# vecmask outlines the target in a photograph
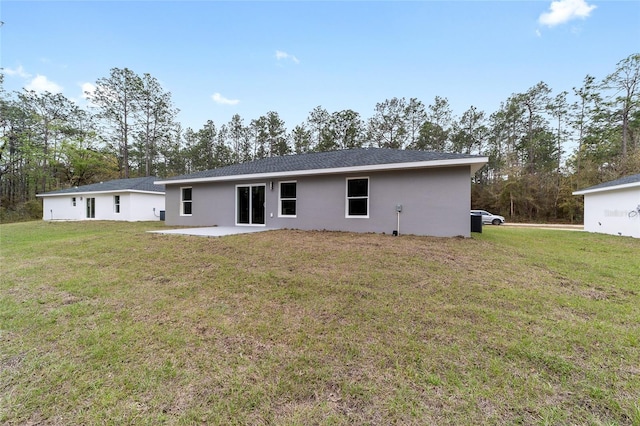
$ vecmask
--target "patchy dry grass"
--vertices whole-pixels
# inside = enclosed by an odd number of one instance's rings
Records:
[[[7,424],[327,424],[640,424],[640,241],[576,232],[488,227],[470,240],[285,230],[218,238],[148,234],[161,223],[31,223],[0,225],[1,270],[0,285],[0,422]]]

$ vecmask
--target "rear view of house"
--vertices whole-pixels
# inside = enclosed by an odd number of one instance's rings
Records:
[[[443,236],[470,236],[470,223],[469,219],[471,176],[487,162],[487,158],[470,155],[373,148],[356,149],[273,157],[158,181],[166,187],[166,223],[170,225],[191,226],[250,226],[312,230],[327,230]]]
[[[164,211],[165,201],[164,187],[153,183],[158,177],[141,177],[143,178],[121,179],[54,191],[36,195],[43,199],[43,220],[105,220],[128,221],[147,221],[160,220],[161,211]]]
[[[640,173],[573,192],[574,195],[584,195],[584,231],[640,238]]]

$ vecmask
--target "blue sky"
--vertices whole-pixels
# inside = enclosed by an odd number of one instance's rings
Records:
[[[303,122],[317,105],[331,112],[352,108],[365,119],[373,115],[376,103],[395,97],[416,98],[429,106],[436,96],[447,98],[457,117],[472,105],[490,114],[513,93],[524,92],[542,80],[556,93],[581,86],[587,73],[601,79],[614,70],[617,62],[640,50],[640,1],[601,1],[579,0],[535,1],[318,1],[251,2],[191,1],[4,1],[0,2],[0,47],[5,89],[60,92],[84,106],[82,91],[102,77],[108,77],[111,68],[128,68],[140,75],[148,73],[157,78],[181,111],[178,118],[185,128],[200,129],[209,118],[219,125],[227,123],[236,112],[246,123],[270,111],[277,111],[289,130]]]

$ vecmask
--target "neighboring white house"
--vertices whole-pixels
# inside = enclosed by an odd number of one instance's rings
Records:
[[[143,178],[121,179],[54,191],[36,195],[43,199],[43,220],[106,220],[129,221],[149,221],[160,220],[161,211],[164,215],[165,203],[165,194],[163,186],[154,184],[158,177],[141,177]]]
[[[156,182],[166,186],[166,224],[173,226],[245,226],[310,230],[324,230],[441,236],[470,236],[471,176],[488,162],[488,157],[460,154],[374,148],[363,148],[272,157],[166,179]]]
[[[573,192],[573,195],[584,195],[584,231],[640,238],[640,173]]]

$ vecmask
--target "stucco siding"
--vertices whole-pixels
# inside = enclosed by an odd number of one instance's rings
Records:
[[[112,193],[94,193],[68,194],[43,197],[43,220],[103,220],[126,221],[148,221],[159,220],[160,210],[164,210],[165,202],[164,194],[157,194],[126,192],[114,192]],[[95,198],[95,218],[87,218],[87,199]],[[116,194],[120,197],[120,212],[116,214],[115,201]],[[73,206],[73,197],[77,202]]]
[[[273,228],[287,228],[309,230],[331,230],[361,232],[390,233],[398,229],[398,216],[395,205],[402,205],[399,232],[405,234],[444,236],[470,236],[470,168],[458,167],[332,175],[289,177],[281,179],[255,180],[227,182],[166,185],[166,223],[170,225],[193,226],[236,226],[236,185],[264,184],[266,188],[265,209],[265,226]],[[365,177],[369,179],[369,218],[346,218],[346,181],[348,177]],[[296,181],[296,217],[281,217],[278,213],[279,203],[278,190],[280,181]],[[192,215],[180,215],[181,188],[188,186],[192,188]]]
[[[155,194],[131,192],[126,199],[127,203],[126,208],[123,212],[127,218],[123,220],[134,221],[156,221],[160,220],[160,211],[165,209],[165,199],[164,194]]]
[[[68,196],[49,197],[43,198],[43,220],[81,220],[84,216],[84,206],[83,201],[80,201],[80,196],[76,196],[66,195]],[[73,206],[72,197],[76,197],[76,205]]]
[[[640,239],[640,214],[629,218],[629,212],[635,209],[640,203],[640,188],[636,188],[617,189],[601,192],[592,193],[584,195],[584,230],[590,232],[595,232],[615,235],[630,236]]]
[[[234,212],[235,188],[233,184],[228,183],[210,184],[197,183],[190,185],[166,185],[165,191],[166,213],[166,222],[168,225],[185,226],[234,226]],[[192,187],[192,215],[181,215],[181,188]]]

